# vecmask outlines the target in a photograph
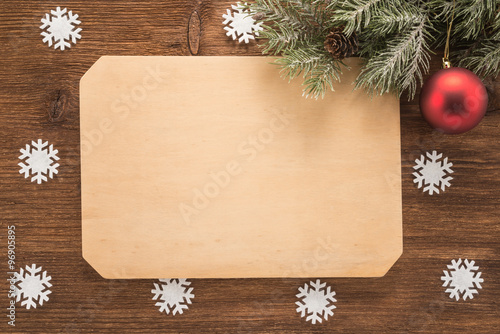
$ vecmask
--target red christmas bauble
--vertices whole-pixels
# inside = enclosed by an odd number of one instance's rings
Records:
[[[456,134],[463,133],[472,129],[480,122],[486,112],[488,101],[488,97],[487,92],[481,80],[472,72],[463,68],[453,67],[440,70],[431,76],[422,88],[420,96],[420,107],[423,117],[431,126],[440,131],[449,134]]]

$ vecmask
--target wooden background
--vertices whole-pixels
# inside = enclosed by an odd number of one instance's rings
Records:
[[[255,42],[245,45],[232,41],[224,35],[221,17],[232,1],[21,1],[3,0],[0,4],[0,228],[0,275],[7,280],[7,225],[16,225],[17,267],[37,263],[52,276],[53,291],[47,303],[35,309],[26,310],[18,305],[15,329],[7,325],[8,286],[5,282],[0,289],[0,333],[199,333],[203,332],[228,333],[500,333],[499,195],[500,191],[500,115],[498,103],[493,101],[481,125],[463,136],[443,136],[432,130],[419,115],[418,101],[401,101],[404,243],[404,254],[385,277],[366,279],[324,279],[337,293],[336,314],[326,322],[314,325],[299,316],[295,309],[297,288],[310,279],[262,279],[192,280],[195,297],[191,306],[184,314],[173,316],[160,313],[152,300],[153,280],[104,280],[81,258],[78,83],[80,78],[101,55],[260,55]],[[412,178],[413,161],[426,151],[435,149],[445,154],[454,164],[453,185],[442,194],[430,196],[417,189]],[[59,175],[39,186],[19,174],[19,149],[37,138],[47,140],[59,150]],[[40,18],[56,6],[64,6],[81,16],[82,39],[66,51],[55,50],[42,43]],[[460,258],[475,259],[484,279],[483,290],[472,300],[455,302],[445,294],[440,277],[450,260]],[[500,90],[498,82],[489,82],[491,100]],[[433,59],[433,71],[439,69],[439,56]]]

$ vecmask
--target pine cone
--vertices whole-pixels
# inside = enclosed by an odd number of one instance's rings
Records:
[[[265,13],[261,12],[254,14],[252,17],[253,20],[258,21],[262,20],[265,17]]]
[[[333,58],[338,59],[342,59],[346,57],[350,57],[358,51],[358,40],[356,34],[354,33],[348,38],[343,32],[344,27],[334,27],[327,36],[324,42],[324,46],[327,51],[331,54]]]

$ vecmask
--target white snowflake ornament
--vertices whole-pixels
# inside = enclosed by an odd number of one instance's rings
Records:
[[[447,176],[447,173],[451,174],[453,171],[450,167],[454,165],[450,162],[448,162],[447,156],[443,161],[439,161],[442,157],[442,152],[438,155],[436,151],[431,152],[433,153],[426,152],[427,160],[423,155],[418,159],[415,160],[416,164],[413,168],[417,171],[412,174],[415,178],[413,183],[418,183],[419,190],[425,184],[423,191],[428,192],[430,196],[434,193],[439,193],[439,188],[445,192],[445,188],[450,186],[450,182],[453,178],[451,176]]]
[[[480,289],[482,288],[480,284],[484,282],[483,278],[480,278],[481,272],[476,272],[479,268],[478,266],[474,266],[475,261],[468,261],[466,258],[463,266],[461,258],[458,261],[454,260],[451,261],[451,265],[446,265],[451,272],[444,270],[444,276],[440,279],[444,281],[443,286],[449,286],[450,288],[446,289],[445,293],[450,293],[450,298],[454,298],[458,301],[462,295],[463,301],[468,298],[473,299],[473,294],[479,294],[476,288]]]
[[[60,159],[57,155],[58,150],[54,150],[52,143],[47,149],[48,141],[44,142],[40,139],[36,142],[32,140],[32,146],[26,144],[26,149],[19,149],[22,154],[19,159],[23,161],[18,164],[21,168],[19,172],[27,178],[30,175],[34,175],[31,179],[32,182],[36,180],[39,185],[43,181],[47,181],[47,173],[50,178],[53,178],[53,175],[58,173],[57,168],[59,164],[54,162]]]
[[[334,297],[336,294],[329,285],[325,290],[326,283],[321,283],[319,279],[315,282],[311,281],[309,285],[304,283],[304,287],[299,287],[299,293],[295,296],[302,299],[295,304],[299,307],[295,310],[303,317],[308,314],[306,321],[311,321],[313,325],[317,321],[321,323],[323,317],[325,321],[329,319],[328,316],[334,315],[333,311],[336,307],[333,303],[337,301]]]
[[[44,37],[43,42],[48,44],[50,48],[55,41],[54,47],[55,49],[59,48],[63,51],[66,47],[70,48],[71,44],[67,41],[71,40],[74,45],[77,40],[81,38],[80,32],[83,29],[75,27],[82,22],[78,20],[78,14],[73,14],[71,10],[68,12],[66,8],[62,9],[58,6],[55,10],[51,10],[51,16],[47,13],[44,18],[40,19],[43,24],[39,27],[44,31],[40,34]]]
[[[159,311],[161,312],[165,311],[166,313],[176,315],[177,313],[182,314],[184,309],[188,309],[188,304],[191,304],[191,299],[194,298],[194,294],[192,294],[193,288],[188,288],[191,283],[185,279],[160,279],[161,284],[153,283],[155,288],[150,291],[154,294],[153,300],[161,300],[154,305],[159,306]]]
[[[239,2],[235,5],[231,5],[233,10],[227,9],[227,14],[223,14],[224,22],[223,20],[223,25],[228,25],[223,28],[227,31],[226,34],[227,36],[231,36],[234,41],[238,38],[239,42],[245,41],[245,43],[249,43],[249,39],[255,39],[254,35],[259,37],[259,31],[264,30],[261,26],[262,22],[256,23],[256,20],[251,17],[254,13],[247,9]]]
[[[36,308],[37,302],[41,306],[45,300],[45,302],[49,300],[48,296],[51,292],[48,288],[52,287],[51,281],[51,276],[48,276],[46,271],[41,272],[43,267],[38,267],[34,263],[31,267],[26,265],[26,271],[22,267],[18,273],[16,273],[16,286],[17,290],[16,295],[16,302],[22,301],[20,306],[25,306],[27,310],[32,307]]]

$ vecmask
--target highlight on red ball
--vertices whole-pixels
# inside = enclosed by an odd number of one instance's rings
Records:
[[[420,109],[425,120],[434,128],[444,133],[451,134],[459,134],[470,130],[477,126],[485,115],[488,103],[488,97],[486,89],[480,79],[472,72],[463,68],[453,67],[440,70],[431,76],[423,86],[420,95]]]

